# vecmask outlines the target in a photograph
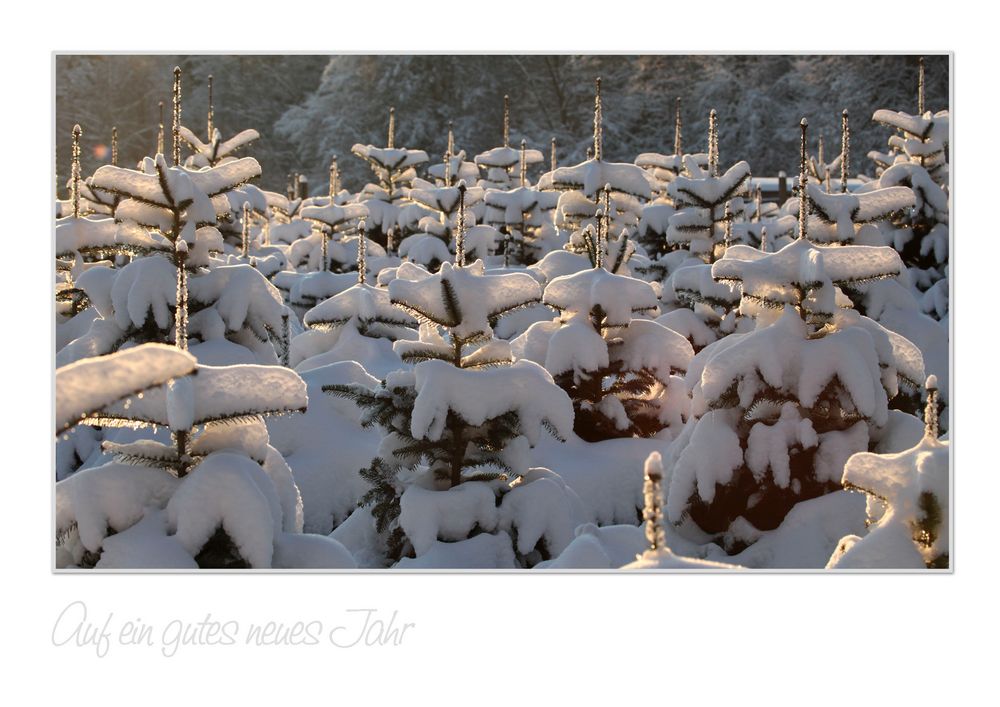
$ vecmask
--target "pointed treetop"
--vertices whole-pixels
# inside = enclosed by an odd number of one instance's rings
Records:
[[[465,249],[464,245],[465,229],[465,200],[466,186],[464,180],[461,180],[458,185],[459,197],[458,222],[458,227],[456,233],[456,246],[455,263],[457,267],[463,267],[465,264]]]
[[[80,157],[81,153],[80,146],[80,139],[82,135],[82,129],[79,124],[75,124],[72,131],[71,172],[71,198],[73,209],[73,218],[79,218],[80,214],[80,193],[79,184],[81,177],[81,172]]]
[[[799,187],[799,214],[798,218],[799,234],[799,239],[806,238],[808,205],[807,188],[806,139],[808,123],[807,119],[803,117],[800,122],[801,133],[800,146],[800,164]]]
[[[732,230],[733,214],[730,206],[731,202],[727,200],[725,203],[724,214],[724,242],[723,240],[724,251],[728,251],[730,247],[732,239]]]
[[[339,169],[337,161],[337,155],[333,153],[331,160],[329,171],[329,194],[331,201],[340,190],[340,180]]]
[[[174,78],[173,83],[172,99],[173,105],[172,140],[172,162],[174,166],[178,166],[180,162],[180,135],[181,113],[181,71],[180,67],[175,67],[173,73]]]
[[[451,155],[455,155],[455,145],[453,127],[453,121],[449,120],[448,123],[448,129],[447,152]]]
[[[919,59],[918,94],[918,114],[922,116],[925,111],[925,70],[924,57],[920,57]]]
[[[550,171],[554,171],[557,167],[557,157],[556,142],[556,138],[553,136],[551,139],[550,166]]]
[[[111,163],[114,167],[118,165],[118,142],[117,127],[113,125],[111,132]]]
[[[387,141],[387,147],[391,149],[394,148],[395,136],[395,111],[394,107],[390,107],[389,112],[389,123]]]
[[[710,110],[709,123],[708,151],[709,171],[712,177],[719,177],[718,131],[718,119],[717,112],[714,108]]]
[[[208,94],[207,134],[209,143],[212,141],[214,130],[214,116],[213,93],[213,75],[209,74],[207,78]]]
[[[503,146],[508,148],[509,144],[510,114],[509,95],[505,94],[504,96],[503,123]]]
[[[358,249],[357,256],[358,282],[362,285],[366,284],[366,268],[367,232],[365,219],[361,219],[358,224]]]
[[[842,113],[842,131],[841,154],[841,193],[847,193],[847,183],[849,171],[850,151],[850,141],[849,118],[848,110],[845,108]]]
[[[674,154],[678,156],[682,155],[682,128],[681,105],[681,98],[677,97],[675,100],[675,124],[674,147]]]
[[[939,397],[937,379],[935,375],[931,375],[926,379],[925,386],[927,393],[927,401],[925,409],[925,437],[935,439],[937,439],[939,433],[938,402]]]
[[[165,136],[164,133],[164,102],[159,100],[159,119],[157,141],[156,154],[164,154],[164,148]]]
[[[250,220],[250,211],[251,207],[249,201],[244,201],[242,207],[241,232],[241,254],[244,259],[247,259],[249,248]]]
[[[662,459],[660,453],[654,451],[647,458],[644,465],[644,503],[643,518],[646,522],[646,529],[645,534],[651,550],[667,550],[663,513],[664,498],[662,484],[663,478]]]
[[[601,77],[596,77],[595,82],[594,126],[593,159],[600,161],[602,159],[603,147],[603,125],[601,89]]]
[[[762,226],[760,232],[760,250],[765,253],[768,251],[767,236],[767,230],[766,226]]]

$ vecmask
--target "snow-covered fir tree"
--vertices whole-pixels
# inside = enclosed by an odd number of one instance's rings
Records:
[[[570,504],[563,485],[551,471],[529,468],[527,453],[543,429],[565,439],[572,427],[570,402],[542,367],[526,359],[514,362],[509,344],[493,337],[492,325],[503,315],[538,301],[542,292],[536,281],[526,274],[487,274],[481,260],[465,265],[462,228],[458,228],[455,263],[443,263],[438,273],[411,280],[398,277],[389,283],[390,301],[422,322],[418,340],[398,340],[393,348],[413,369],[393,372],[375,390],[359,385],[331,385],[324,390],[353,398],[365,411],[365,425],[378,425],[386,431],[376,456],[362,474],[372,486],[362,500],[384,540],[387,562],[435,551],[439,541],[462,542],[480,533],[493,535],[487,542],[502,545],[504,560],[532,564],[559,552],[568,541]],[[554,514],[565,523],[538,525],[538,512]]]
[[[687,371],[692,393],[692,418],[671,451],[667,514],[674,524],[690,524],[735,552],[753,541],[755,532],[777,527],[795,503],[839,489],[843,466],[850,454],[868,449],[889,424],[889,402],[904,387],[918,385],[924,373],[920,351],[905,339],[852,310],[841,289],[854,283],[899,276],[903,269],[896,252],[884,246],[821,246],[809,242],[806,217],[808,202],[804,188],[800,190],[800,237],[774,254],[741,245],[732,246],[711,268],[715,280],[738,283],[741,293],[740,313],[756,318],[754,331],[732,334],[700,351]],[[800,185],[806,186],[805,124],[802,120]]]
[[[926,382],[927,401],[925,413],[925,434],[916,446],[896,454],[857,453],[849,459],[844,468],[843,482],[845,487],[864,492],[869,500],[868,533],[862,537],[853,535],[842,538],[827,567],[840,569],[875,568],[948,568],[950,520],[949,503],[949,442],[938,438],[937,378],[930,376]]]

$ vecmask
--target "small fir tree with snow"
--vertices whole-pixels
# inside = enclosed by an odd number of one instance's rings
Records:
[[[647,282],[608,272],[599,258],[594,268],[555,278],[545,288],[543,302],[560,313],[558,319],[534,324],[512,344],[518,356],[543,364],[574,402],[574,432],[585,440],[594,441],[616,437],[649,436],[668,426],[680,427],[687,414],[687,397],[681,378],[693,354],[690,344],[679,334],[656,322],[635,316],[658,311],[656,290]]]
[[[395,109],[390,107],[387,147],[381,148],[370,145],[354,144],[351,152],[367,162],[376,178],[376,183],[367,186],[363,193],[367,202],[378,202],[381,206],[369,205],[369,210],[373,217],[379,209],[377,221],[384,235],[394,226],[401,201],[406,198],[407,188],[416,176],[415,167],[428,161],[428,155],[423,151],[395,147]]]
[[[365,425],[380,425],[387,433],[372,464],[361,473],[372,486],[360,504],[370,507],[378,532],[385,538],[387,558],[394,561],[406,554],[424,555],[437,540],[461,541],[477,533],[512,533],[516,549],[526,563],[537,549],[542,555],[557,552],[569,537],[547,538],[543,535],[518,535],[518,512],[504,513],[504,498],[524,499],[524,490],[549,488],[548,484],[528,479],[527,447],[537,441],[541,428],[563,438],[569,433],[571,409],[568,399],[541,367],[529,361],[513,361],[509,343],[493,338],[493,326],[501,316],[539,301],[541,293],[537,282],[526,274],[487,275],[481,260],[465,265],[462,228],[458,229],[456,264],[444,263],[438,273],[411,280],[398,277],[388,284],[391,302],[421,322],[419,339],[396,341],[395,351],[414,368],[389,374],[376,390],[357,385],[325,387],[328,392],[353,398],[365,411]]]
[[[520,151],[510,145],[510,107],[509,96],[504,95],[502,144],[475,156],[474,163],[486,172],[486,176],[477,183],[483,190],[494,189],[507,191],[516,188],[518,184],[524,186],[524,175],[528,166],[544,162],[544,157],[539,150],[527,149],[523,145]],[[515,176],[515,171],[521,166],[521,177]]]
[[[714,109],[710,115],[709,149],[707,170],[702,170],[692,163],[687,165],[692,177],[679,176],[670,183],[667,192],[678,211],[669,218],[667,241],[672,244],[686,248],[689,252],[710,264],[725,253],[727,233],[733,233],[727,227],[736,214],[743,210],[743,198],[749,196],[750,166],[744,161],[738,162],[720,175],[718,144],[718,126],[717,115]]]
[[[391,303],[387,289],[375,287],[368,282],[366,227],[361,222],[357,239],[357,284],[321,302],[307,312],[302,320],[307,330],[293,338],[289,364],[302,371],[338,361],[357,361],[371,374],[381,377],[402,366],[402,360],[393,352],[392,343],[398,340],[416,339],[418,321]]]
[[[655,180],[640,168],[633,164],[606,162],[604,158],[603,112],[604,108],[601,93],[601,80],[599,76],[595,82],[594,123],[593,145],[585,162],[569,167],[560,167],[542,176],[537,183],[538,189],[562,192],[557,207],[556,222],[559,227],[579,249],[582,245],[582,234],[588,225],[596,226],[602,198],[611,204],[602,211],[610,220],[609,231],[618,234],[625,228],[630,234],[636,230],[643,204],[653,199]]]
[[[844,468],[843,483],[846,488],[863,492],[868,495],[869,529],[865,537],[849,536],[842,539],[828,564],[828,568],[949,568],[949,465],[950,443],[938,438],[937,378],[929,376],[926,383],[925,435],[915,447],[896,454],[857,453],[850,458]]]
[[[301,500],[287,464],[269,442],[262,416],[305,410],[305,385],[294,372],[273,366],[177,367],[192,359],[181,351],[166,361],[169,351],[161,345],[150,344],[106,357],[82,361],[62,369],[64,410],[87,410],[80,424],[112,428],[118,435],[103,446],[113,460],[79,471],[56,485],[57,560],[61,566],[215,568],[288,566],[289,556],[299,555],[297,563],[305,562],[302,551],[339,556],[338,566],[353,566],[343,546],[322,537],[303,542]],[[146,390],[111,402],[117,391],[95,398],[88,386],[73,386],[73,381],[97,366],[101,366],[117,389]],[[137,435],[128,428],[152,429],[152,436]],[[147,386],[173,374],[165,385]]]
[[[732,552],[754,539],[741,530],[747,523],[759,530],[775,528],[795,503],[838,489],[844,463],[853,452],[867,450],[888,422],[890,400],[904,387],[923,378],[921,353],[910,342],[853,311],[841,288],[857,282],[898,276],[903,267],[892,248],[863,246],[816,246],[807,240],[807,201],[804,188],[800,192],[800,238],[771,255],[741,244],[730,248],[711,268],[714,279],[738,284],[742,293],[741,312],[756,319],[757,328],[751,332],[731,335],[703,349],[689,367],[688,382],[692,389],[692,419],[672,449],[667,509],[669,520],[680,525],[689,522],[715,537]],[[803,159],[800,182],[805,187],[807,176]]]
[[[245,129],[225,141],[214,122],[213,77],[208,75],[208,110],[206,128],[207,139],[203,141],[189,128],[182,126],[178,127],[178,134],[193,152],[185,161],[185,166],[193,168],[214,167],[237,159],[237,151],[250,145],[260,137],[258,131],[253,129]]]

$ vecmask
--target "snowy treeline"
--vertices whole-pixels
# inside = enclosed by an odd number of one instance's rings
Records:
[[[608,158],[626,162],[643,152],[662,152],[672,138],[674,96],[682,96],[686,111],[688,148],[705,151],[709,109],[717,108],[728,127],[719,138],[722,155],[752,157],[755,172],[775,176],[780,169],[794,175],[798,118],[810,115],[814,140],[824,134],[831,154],[837,153],[840,109],[868,118],[878,107],[911,105],[918,57],[897,55],[819,56],[544,56],[60,56],[56,57],[57,171],[65,183],[72,125],[86,126],[84,163],[88,173],[111,159],[93,155],[98,145],[109,146],[111,125],[119,127],[122,155],[132,162],[154,150],[159,101],[164,101],[169,119],[169,85],[161,80],[178,64],[186,76],[185,109],[203,116],[207,107],[207,76],[214,75],[218,121],[232,132],[253,127],[263,135],[253,153],[263,167],[261,187],[282,192],[289,172],[307,173],[315,195],[322,191],[325,164],[333,153],[340,156],[346,187],[359,190],[368,179],[364,164],[349,157],[352,144],[382,141],[385,107],[395,105],[399,114],[401,141],[439,155],[446,149],[447,121],[453,121],[456,140],[472,156],[496,145],[502,132],[502,96],[509,94],[515,117],[511,145],[527,137],[530,147],[545,151],[554,136],[565,164],[583,161],[588,143],[592,77],[603,75],[608,102],[616,108],[607,117]],[[948,58],[928,55],[927,100],[937,110],[949,108]],[[865,119],[854,126],[853,140],[858,156],[885,146],[885,132]],[[857,160],[857,171],[872,174],[872,162]]]
[[[281,191],[264,190],[257,129],[222,121],[213,78],[204,114],[189,110],[185,72],[174,68],[172,93],[149,154],[132,163],[113,140],[110,163],[87,174],[80,159],[87,126],[73,126],[67,172],[56,207],[56,529],[58,567],[101,568],[941,568],[949,562],[949,113],[934,105],[920,61],[907,100],[862,116],[845,109],[791,123],[798,140],[790,156],[770,142],[762,155],[727,151],[727,136],[746,122],[738,103],[704,111],[673,101],[658,144],[621,162],[616,126],[627,124],[606,77],[564,85],[565,92],[589,91],[585,155],[522,139],[516,102],[504,98],[495,143],[467,150],[454,124],[441,120],[441,149],[413,142],[404,116],[386,104],[346,152],[324,155],[323,180],[297,179]],[[796,188],[784,204],[766,201],[753,165],[792,162]],[[871,122],[884,136],[882,148],[859,155],[855,130]],[[345,187],[343,164],[365,165],[370,180],[357,190]],[[825,142],[815,139],[815,123],[837,125]],[[312,140],[345,139],[318,128]]]

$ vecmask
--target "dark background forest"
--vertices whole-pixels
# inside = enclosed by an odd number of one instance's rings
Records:
[[[448,120],[453,121],[457,147],[471,156],[501,143],[503,94],[511,95],[511,144],[524,139],[547,155],[551,136],[557,139],[560,165],[581,161],[592,138],[593,78],[602,75],[606,160],[631,162],[639,152],[672,152],[675,97],[682,98],[685,151],[705,150],[709,110],[717,109],[720,121],[720,153],[723,164],[745,158],[760,177],[796,169],[799,118],[809,118],[812,136],[825,135],[828,155],[839,150],[840,112],[847,107],[852,114],[852,168],[870,173],[872,164],[862,156],[872,149],[884,149],[888,131],[870,121],[877,107],[916,112],[918,57],[902,55],[643,55],[496,55],[345,55],[62,55],[55,57],[56,129],[56,176],[59,195],[64,196],[72,125],[82,125],[84,175],[110,160],[110,128],[117,125],[122,165],[130,165],[155,150],[159,101],[164,101],[169,152],[171,71],[176,64],[183,70],[183,123],[201,136],[205,132],[208,74],[214,75],[215,124],[226,138],[245,128],[257,128],[262,138],[248,151],[263,164],[262,187],[283,192],[289,172],[306,173],[314,191],[324,191],[330,157],[337,154],[346,188],[358,191],[368,179],[368,168],[349,152],[355,142],[385,146],[389,105],[397,109],[397,146],[425,149],[435,162],[445,150]],[[949,108],[948,56],[927,56],[927,107],[934,111]]]

